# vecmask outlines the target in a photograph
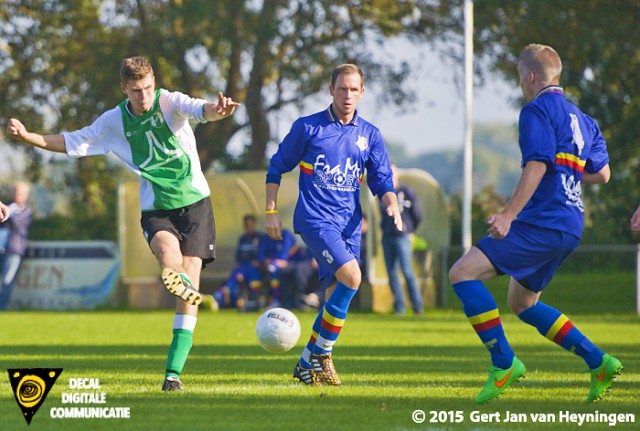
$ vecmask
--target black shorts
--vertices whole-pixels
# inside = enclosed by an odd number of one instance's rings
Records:
[[[212,206],[209,196],[191,205],[173,210],[158,210],[143,212],[141,222],[143,233],[149,244],[158,231],[168,231],[178,238],[183,256],[192,256],[202,258],[203,267],[215,260],[215,250],[216,231]]]

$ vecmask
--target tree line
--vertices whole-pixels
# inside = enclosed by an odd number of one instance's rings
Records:
[[[356,62],[364,68],[368,85],[384,89],[380,103],[404,103],[413,97],[410,81],[415,64],[394,62],[375,54],[388,38],[404,38],[462,62],[463,0],[294,0],[232,1],[186,0],[5,0],[0,10],[0,118],[20,117],[34,129],[45,131],[71,130],[92,122],[99,113],[116,105],[122,98],[118,85],[118,68],[122,57],[146,55],[154,66],[158,85],[208,99],[220,90],[244,104],[244,110],[228,121],[197,125],[195,129],[204,170],[215,164],[231,169],[263,169],[268,143],[278,143],[272,129],[274,114],[288,105],[304,108],[305,100],[327,88],[330,69],[342,62]],[[640,49],[634,41],[640,40],[640,5],[637,1],[559,0],[553,1],[485,0],[475,3],[475,48],[479,64],[489,64],[488,71],[477,65],[476,82],[480,84],[497,72],[517,86],[515,66],[520,49],[529,42],[544,43],[556,47],[564,62],[562,81],[569,96],[577,100],[580,108],[597,119],[609,144],[614,179],[604,187],[584,187],[591,211],[589,222],[600,227],[598,241],[611,242],[629,241],[628,216],[640,199],[640,181],[634,171],[640,160],[640,117],[638,89]],[[70,190],[71,209],[87,219],[104,218],[115,221],[115,191],[120,171],[103,158],[82,158],[74,165],[75,172],[58,181]],[[28,149],[30,181],[44,182],[42,153]],[[241,156],[231,156],[227,150],[230,140],[239,134],[247,137]]]

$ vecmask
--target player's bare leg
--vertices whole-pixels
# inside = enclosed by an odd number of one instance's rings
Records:
[[[150,245],[162,269],[162,279],[166,289],[173,295],[190,304],[198,306],[202,301],[202,296],[198,291],[198,289],[193,287],[194,282],[194,278],[189,275],[189,271],[185,267],[185,262],[183,258],[178,240],[174,235],[166,231],[159,231],[153,238]]]

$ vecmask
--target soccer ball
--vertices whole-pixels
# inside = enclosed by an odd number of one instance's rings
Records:
[[[296,344],[300,336],[301,329],[298,318],[289,310],[282,308],[271,308],[261,315],[256,324],[256,335],[259,343],[265,350],[275,353],[288,351]]]

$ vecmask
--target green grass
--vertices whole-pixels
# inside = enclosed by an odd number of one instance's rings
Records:
[[[636,307],[636,273],[631,271],[621,272],[610,272],[595,271],[580,273],[566,273],[561,268],[552,281],[543,292],[540,299],[544,302],[557,308],[571,318],[575,314],[599,314],[597,315],[635,313]],[[509,313],[506,299],[509,280],[507,276],[501,276],[488,281],[486,285],[494,296],[502,314]],[[450,288],[448,294],[448,302],[451,309],[461,310],[459,302]]]
[[[352,313],[335,350],[336,364],[345,384],[341,387],[310,388],[293,382],[291,372],[301,348],[282,354],[265,353],[254,340],[254,323],[259,315],[227,311],[215,314],[201,313],[195,337],[195,344],[183,376],[187,393],[164,393],[160,391],[172,317],[171,311],[145,312],[106,311],[90,313],[12,312],[0,314],[1,336],[0,364],[2,368],[61,367],[65,369],[29,428],[22,418],[7,379],[0,379],[0,430],[257,430],[261,429],[288,430],[335,429],[339,430],[518,429],[578,429],[578,424],[520,424],[472,423],[470,413],[556,413],[560,411],[640,414],[637,399],[640,387],[640,320],[632,314],[599,316],[586,314],[575,316],[572,321],[602,347],[617,356],[625,364],[625,371],[606,400],[594,406],[582,404],[588,385],[588,375],[580,373],[585,367],[580,359],[561,350],[510,315],[504,315],[505,328],[516,351],[528,368],[527,379],[509,389],[501,399],[480,407],[471,400],[486,378],[488,355],[459,311],[432,311],[421,317],[402,317]],[[51,419],[49,409],[61,406],[61,392],[69,392],[69,377],[99,378],[109,407],[130,406],[131,419]],[[466,420],[461,424],[414,424],[410,416],[415,409],[430,411],[462,411]],[[314,315],[298,313],[306,334]],[[611,429],[607,424],[585,424],[580,429]],[[637,429],[637,424],[618,424],[617,429]]]

